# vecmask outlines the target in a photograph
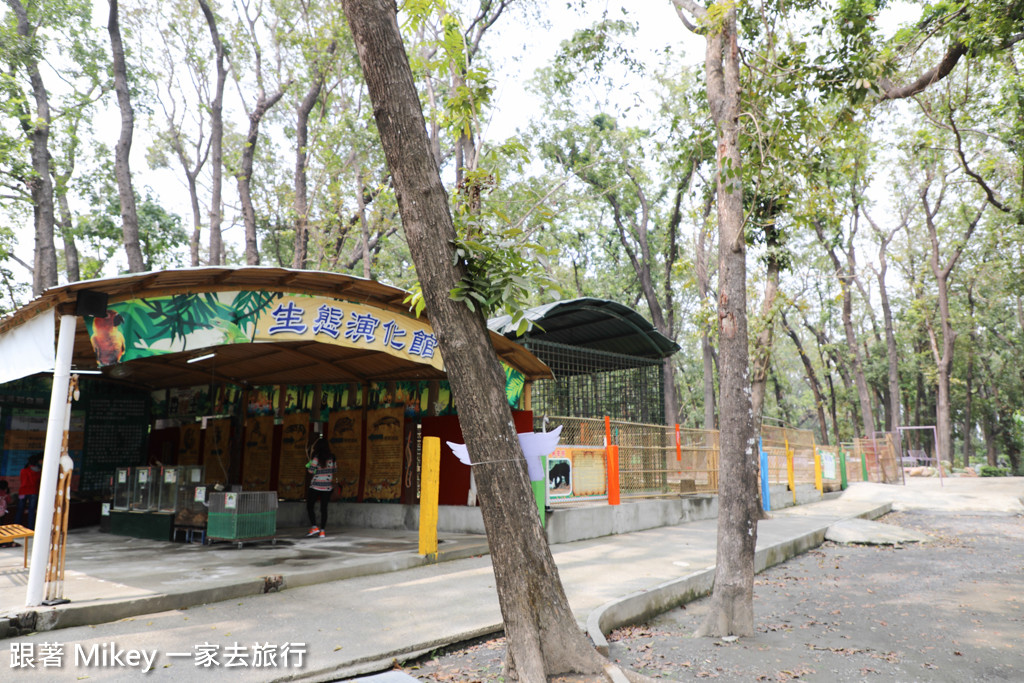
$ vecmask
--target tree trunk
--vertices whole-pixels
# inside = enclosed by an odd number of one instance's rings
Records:
[[[371,264],[370,235],[368,222],[366,218],[366,204],[364,200],[364,187],[361,169],[357,174],[356,181],[357,213],[358,213],[361,231],[361,240],[363,271],[363,277],[370,280],[372,273]]]
[[[283,88],[269,97],[261,89],[255,107],[249,115],[249,127],[245,144],[242,151],[240,172],[237,178],[238,191],[242,210],[245,233],[245,250],[246,264],[252,266],[260,264],[260,260],[255,212],[252,201],[251,182],[256,147],[259,137],[259,127],[263,117],[282,97],[284,93]]]
[[[200,264],[200,243],[202,220],[202,216],[201,207],[199,202],[197,182],[195,174],[190,173],[184,160],[182,162],[185,167],[186,174],[193,219],[193,230],[190,239],[190,265],[197,268]]]
[[[308,143],[308,126],[311,113],[320,96],[325,80],[324,70],[318,62],[315,66],[312,83],[296,109],[296,152],[294,209],[296,214],[295,239],[292,267],[298,269],[307,268],[309,231],[308,215],[309,211],[308,200],[308,187],[306,170],[309,158]],[[333,55],[337,46],[336,41],[332,41],[327,50],[327,55]]]
[[[701,342],[703,366],[703,387],[704,429],[711,430],[716,428],[715,416],[716,410],[714,375],[714,351],[706,325],[701,325]],[[709,293],[710,281],[709,266],[710,256],[706,246],[706,239],[709,231],[708,224],[708,218],[712,209],[713,195],[709,195],[704,207],[703,215],[704,219],[702,226],[698,231],[695,259],[695,266],[699,298],[703,307],[707,301]]]
[[[50,157],[48,143],[51,117],[48,96],[36,58],[26,55],[24,66],[30,79],[35,105],[35,114],[28,114],[21,124],[31,142],[31,159],[34,174],[29,187],[34,209],[35,241],[33,272],[33,296],[40,296],[45,289],[58,285],[58,274],[54,237],[55,215],[53,186],[50,173]],[[26,9],[20,0],[7,0],[17,20],[17,34],[29,45],[33,40],[34,30],[29,22]]]
[[[983,415],[981,421],[983,439],[986,445],[986,460],[988,465],[994,467],[998,465],[998,451],[995,430],[993,426],[994,421],[991,410],[987,410]]]
[[[774,228],[766,228],[767,266],[766,280],[759,323],[761,329],[754,340],[754,356],[751,366],[751,400],[754,426],[760,425],[771,358],[775,324],[774,313],[774,304],[778,293],[780,273],[780,265],[777,251],[781,246],[778,241],[778,231]]]
[[[58,223],[62,237],[64,246],[65,265],[68,282],[78,282],[81,278],[79,254],[72,230],[73,224],[73,218],[67,198],[66,191],[62,193],[59,189],[56,193],[60,217]]]
[[[504,376],[489,340],[483,315],[450,298],[449,293],[465,272],[452,257],[455,231],[447,200],[432,153],[420,104],[398,27],[395,0],[344,0],[343,7],[348,19],[367,84],[383,148],[394,182],[406,237],[457,404],[465,409],[459,419],[473,463],[507,639],[507,667],[510,678],[533,682],[545,681],[548,675],[566,673],[599,674],[606,664],[585,638],[570,609],[534,505],[527,474],[504,391]]]
[[[669,222],[668,253],[664,263],[662,289],[665,294],[665,324],[669,339],[675,340],[675,311],[673,287],[675,264],[679,258],[678,230],[682,220],[681,204],[684,194],[690,186],[692,170],[677,184],[673,206]],[[671,356],[664,358],[663,382],[664,414],[665,424],[670,426],[678,423],[680,419],[679,397],[676,385],[676,365]]]
[[[121,119],[120,137],[115,147],[115,176],[117,181],[121,212],[124,247],[127,255],[129,272],[141,272],[146,269],[140,244],[137,214],[129,160],[133,136],[134,114],[130,99],[127,77],[127,73],[118,15],[118,0],[109,0],[108,32],[110,37],[112,52],[112,70]]]
[[[844,365],[840,363],[833,351],[829,350],[833,347],[823,330],[816,329],[808,320],[804,319],[804,326],[814,337],[821,363],[826,370],[824,381],[828,388],[829,402],[829,413],[833,427],[833,433],[837,444],[841,443],[843,435],[838,422],[838,401],[829,363],[835,368],[845,386],[849,386],[851,381]],[[854,417],[852,424],[856,423],[856,413],[851,411]]]
[[[850,354],[849,362],[857,392],[860,408],[860,417],[865,438],[872,438],[875,432],[875,426],[869,388],[864,374],[862,357],[853,324],[852,304],[853,264],[853,234],[849,238],[847,244],[847,266],[840,260],[832,243],[824,233],[824,229],[820,222],[815,222],[815,228],[818,239],[831,260],[840,284],[842,296],[841,314],[844,333]]]
[[[890,414],[892,422],[889,426],[890,431],[895,432],[902,424],[899,378],[899,354],[894,331],[893,318],[885,280],[887,266],[884,249],[880,253],[880,269],[877,275],[880,300],[883,312],[883,321],[887,350],[888,382]]]
[[[737,37],[737,13],[735,5],[728,5],[714,29],[707,27],[705,65],[708,101],[717,132],[717,202],[719,237],[719,285],[718,308],[720,408],[720,468],[719,507],[715,581],[708,615],[696,633],[700,636],[753,635],[753,585],[757,522],[761,515],[757,476],[757,457],[750,392],[746,306],[746,274],[741,152],[739,147],[740,71]]]
[[[798,336],[790,325],[784,313],[780,313],[780,318],[784,329],[796,348],[804,368],[814,398],[816,413],[819,425],[821,439],[821,443],[828,444],[829,442],[827,425],[820,383],[810,358],[808,357]]]
[[[211,173],[210,225],[208,265],[221,265],[223,249],[221,226],[222,220],[223,140],[223,96],[227,74],[225,64],[225,47],[218,30],[216,18],[207,0],[198,0],[201,9],[208,25],[216,56],[214,61],[217,77],[213,100],[210,106],[210,122],[211,128],[210,151]]]
[[[950,393],[950,375],[952,370],[954,347],[957,334],[952,325],[949,297],[949,279],[958,260],[981,218],[985,208],[985,203],[969,223],[945,263],[940,265],[940,246],[935,219],[945,193],[945,185],[941,188],[937,204],[933,208],[928,197],[931,179],[930,173],[928,180],[919,191],[930,242],[930,266],[936,281],[936,291],[938,306],[940,342],[932,325],[928,323],[928,328],[932,351],[936,363],[937,379],[936,420],[937,440],[936,451],[939,460],[952,463],[952,427]]]
[[[967,351],[967,364],[964,381],[965,397],[963,415],[963,431],[964,435],[963,458],[963,467],[968,469],[971,465],[971,460],[973,456],[973,435],[974,429],[973,396],[974,354],[978,344],[978,338],[975,331],[973,281],[967,288],[968,314],[971,344]]]

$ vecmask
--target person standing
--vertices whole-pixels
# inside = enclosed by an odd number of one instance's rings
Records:
[[[0,524],[7,524],[9,521],[13,523],[13,519],[14,509],[13,500],[10,494],[8,481],[5,479],[0,479]],[[12,520],[6,520],[9,512],[12,516]]]
[[[311,476],[310,482],[307,491],[307,511],[311,526],[307,536],[324,538],[329,502],[335,485],[336,471],[336,462],[326,439],[320,436],[311,448],[311,458],[307,465],[307,469]],[[319,502],[320,516],[320,523],[318,526],[315,510]]]
[[[15,524],[20,524],[34,530],[36,508],[40,487],[42,454],[35,454],[30,457],[20,473],[17,509],[15,520]]]

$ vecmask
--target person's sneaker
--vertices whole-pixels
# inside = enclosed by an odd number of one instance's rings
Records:
[[[320,538],[325,538],[326,536],[325,531],[321,529],[318,534]]]
[[[312,526],[306,536],[307,537],[316,537],[322,533],[320,529],[316,526]]]

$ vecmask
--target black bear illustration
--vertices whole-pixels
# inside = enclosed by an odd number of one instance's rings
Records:
[[[556,489],[569,486],[571,469],[569,463],[565,462],[560,462],[550,467],[548,476],[549,480],[549,488]]]

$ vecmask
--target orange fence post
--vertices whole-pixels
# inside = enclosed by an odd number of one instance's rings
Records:
[[[620,505],[619,467],[619,450],[617,445],[610,445],[607,447],[608,501],[609,505]]]
[[[676,456],[677,462],[681,462],[681,441],[680,428],[679,424],[675,424],[675,434]]]
[[[609,415],[604,417],[605,425],[605,445],[609,447],[612,443],[611,436],[610,419]]]

